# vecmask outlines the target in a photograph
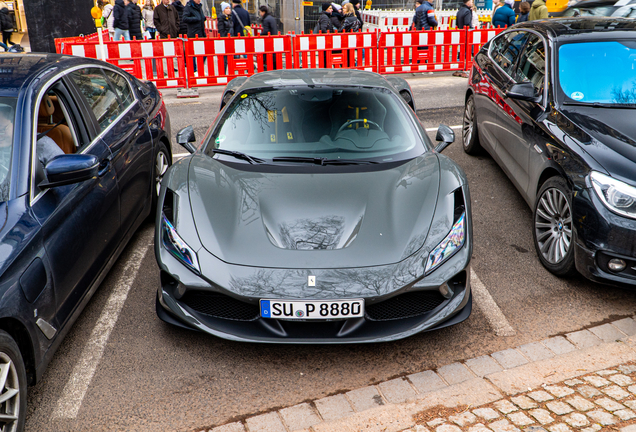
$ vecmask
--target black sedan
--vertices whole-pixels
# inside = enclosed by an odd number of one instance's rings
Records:
[[[582,0],[560,12],[551,14],[552,17],[585,17],[589,16],[596,17],[613,17],[636,18],[636,0]]]
[[[153,84],[143,82],[104,62],[50,54],[3,55],[0,71],[0,368],[0,430],[23,431],[26,409],[26,386],[37,382],[64,337],[135,231],[150,214],[157,201],[157,189],[162,176],[170,164],[169,119],[160,94]]]
[[[470,200],[466,179],[459,166],[438,152],[455,140],[451,128],[440,126],[437,146],[433,146],[414,113],[412,93],[403,78],[386,78],[366,71],[292,70],[264,73],[233,80],[225,91],[224,107],[197,150],[191,127],[181,131],[176,139],[194,154],[174,164],[163,179],[157,215],[155,249],[161,272],[156,311],[163,321],[233,340],[278,343],[340,343],[388,341],[462,322],[472,311],[469,270],[472,246]]]
[[[579,18],[531,22],[517,25],[494,38],[479,51],[470,74],[463,122],[463,147],[468,154],[476,154],[484,147],[507,174],[533,211],[534,246],[542,263],[552,273],[562,276],[572,274],[575,270],[595,281],[636,286],[636,91],[636,22],[627,19]]]

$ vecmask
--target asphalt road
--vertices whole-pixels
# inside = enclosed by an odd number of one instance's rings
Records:
[[[489,156],[473,157],[466,155],[460,145],[461,131],[457,129],[457,141],[443,152],[459,163],[467,173],[473,202],[474,240],[473,270],[513,330],[514,336],[498,336],[492,325],[493,308],[477,302],[469,319],[458,326],[386,344],[343,346],[283,346],[236,343],[166,325],[156,317],[154,307],[159,274],[151,244],[153,226],[147,223],[136,235],[59,349],[40,383],[29,391],[27,431],[197,431],[260,412],[361,387],[366,385],[580,329],[634,313],[636,296],[633,292],[597,285],[578,277],[565,280],[552,276],[541,266],[534,252],[531,230],[531,212],[509,180]],[[425,76],[409,78],[415,93],[418,115],[426,128],[436,128],[439,124],[460,125],[466,79],[445,76]],[[200,139],[218,111],[220,96],[219,89],[205,89],[198,100],[176,100],[173,92],[165,91],[173,132],[191,123]],[[110,305],[124,285],[130,289],[118,315],[113,316]],[[68,394],[76,396],[77,415],[73,418],[73,409],[63,409]],[[81,370],[86,357],[95,365],[94,375]],[[100,335],[104,339],[103,355],[91,345]],[[143,257],[136,273],[130,267],[131,260]],[[173,144],[174,154],[186,152]],[[113,328],[108,335],[103,328]]]

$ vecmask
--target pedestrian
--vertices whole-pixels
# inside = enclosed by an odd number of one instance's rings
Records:
[[[9,13],[8,7],[4,6],[0,10],[0,26],[2,31],[3,43],[8,48],[9,45],[15,45],[11,40],[11,36],[13,32],[14,28],[14,24],[13,19]]]
[[[110,40],[114,40],[114,35],[115,31],[114,26],[114,16],[113,12],[114,6],[113,8],[112,0],[106,0],[106,3],[102,11],[102,16],[105,21],[106,27],[109,34]]]
[[[456,26],[458,29],[462,29],[466,28],[471,29],[473,28],[473,22],[472,18],[473,14],[472,10],[473,4],[473,0],[463,0],[463,4],[459,9],[456,15]]]
[[[498,0],[493,8],[493,10],[491,16],[491,23],[493,18],[495,13],[499,7],[501,7],[505,4],[505,0]]]
[[[360,23],[360,31],[362,31],[364,24],[360,11],[361,4],[360,0],[350,0],[350,3],[354,6],[355,14]]]
[[[183,12],[183,21],[185,22],[187,29],[187,34],[188,38],[202,38],[206,37],[205,28],[206,17],[205,16],[202,9],[201,0],[189,0]]]
[[[232,12],[233,27],[232,28],[232,36],[242,36],[240,37],[251,35],[251,24],[249,14],[242,6],[242,0],[232,0],[233,7]]]
[[[343,8],[344,16],[342,30],[346,32],[356,32],[360,30],[360,24],[356,16],[354,7],[351,3],[347,3]]]
[[[162,0],[162,3],[155,7],[153,17],[155,27],[161,39],[174,38],[178,37],[179,25],[180,25],[177,11],[171,3],[170,5],[170,0]]]
[[[156,29],[154,22],[154,9],[152,5],[152,0],[145,0],[145,4],[142,10],[142,15],[145,31],[148,32],[150,39],[155,39]]]
[[[276,19],[272,15],[269,6],[265,5],[261,5],[259,8],[259,13],[261,17],[262,23],[262,27],[261,36],[270,36],[278,34]],[[277,63],[276,54],[267,54],[263,56],[264,64],[264,70],[277,70]],[[271,67],[267,64],[271,62]]]
[[[136,4],[137,0],[128,0],[128,4],[127,7],[129,11],[128,17],[129,23],[129,32],[131,40],[143,40],[142,32],[141,27],[142,16],[140,7]]]
[[[219,36],[224,37],[230,36],[233,24],[232,17],[232,9],[229,3],[225,2],[221,2],[221,15],[219,16],[217,21]]]
[[[343,13],[343,7],[335,3],[331,3],[333,9],[331,15],[331,20],[335,31],[339,31],[342,30],[343,18],[344,20]]]
[[[172,4],[173,8],[174,7],[178,14],[179,20],[179,26],[178,35],[181,36],[187,35],[187,26],[185,22],[183,22],[183,15],[185,8],[181,0],[174,0]]]
[[[517,23],[519,23],[528,21],[529,17],[530,9],[530,4],[526,1],[520,2],[519,9],[520,12],[517,18]]]
[[[472,12],[472,28],[474,29],[478,29],[480,28],[480,24],[479,17],[476,5],[475,5],[473,1]]]
[[[333,10],[333,6],[329,3],[323,3],[321,7],[322,8],[322,12],[314,29],[314,33],[322,32],[323,33],[330,33],[334,31],[333,24],[331,21],[331,14]]]
[[[548,19],[548,10],[544,0],[534,0],[531,7],[528,20],[530,21],[542,19]]]
[[[435,15],[435,11],[433,6],[431,2],[424,0],[416,10],[416,30],[430,30],[436,28],[438,25]]]
[[[127,7],[128,3],[128,0],[115,0],[115,4],[113,12],[114,16],[114,23],[113,23],[115,30],[114,40],[119,41],[123,37],[125,41],[130,41],[129,22],[129,16],[130,12]]]
[[[505,4],[497,9],[492,19],[492,24],[495,28],[499,27],[503,28],[504,27],[510,26],[515,24],[515,14],[513,8],[514,0],[505,0]]]

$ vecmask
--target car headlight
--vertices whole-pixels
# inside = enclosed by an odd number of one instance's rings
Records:
[[[631,218],[636,219],[636,188],[613,178],[595,171],[592,171],[590,175],[591,184],[604,205],[617,214]]]
[[[162,214],[161,236],[163,245],[167,251],[171,253],[176,258],[196,273],[200,273],[200,269],[196,253],[193,249],[189,247],[185,241],[179,236],[176,230],[164,214]]]
[[[425,272],[427,274],[434,270],[456,253],[464,245],[466,234],[466,214],[464,211],[454,224],[448,234],[430,253],[426,261]]]

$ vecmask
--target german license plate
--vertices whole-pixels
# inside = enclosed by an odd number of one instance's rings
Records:
[[[354,299],[352,300],[297,301],[273,300],[260,300],[261,317],[266,318],[293,320],[322,319],[340,319],[364,317],[364,299]]]

